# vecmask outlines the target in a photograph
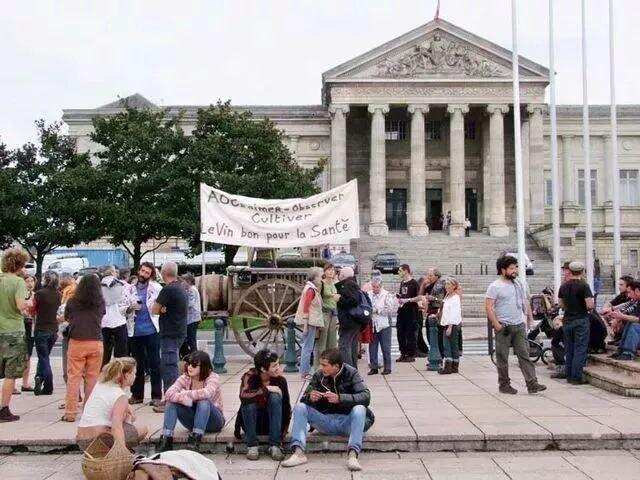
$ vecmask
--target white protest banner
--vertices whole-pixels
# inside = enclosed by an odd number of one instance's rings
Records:
[[[359,219],[357,181],[353,180],[345,184],[328,191],[320,193],[304,199],[280,199],[266,200],[229,194],[201,183],[200,188],[201,223],[201,241],[252,247],[275,248],[332,244],[346,244],[353,238],[359,238]]]

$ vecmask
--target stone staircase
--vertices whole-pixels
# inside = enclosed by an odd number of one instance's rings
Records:
[[[595,386],[611,392],[630,397],[640,397],[640,358],[633,361],[621,361],[608,358],[608,354],[590,354],[587,367],[585,369],[585,374],[590,383]],[[609,353],[613,353],[612,349]]]

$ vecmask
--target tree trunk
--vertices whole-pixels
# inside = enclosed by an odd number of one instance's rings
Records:
[[[132,256],[133,262],[133,272],[138,272],[141,261],[142,256],[142,252],[141,248],[142,242],[138,242],[133,244],[133,252]]]
[[[39,289],[41,285],[43,264],[45,255],[40,252],[36,251],[35,257],[36,269],[35,275],[36,277],[36,285]]]
[[[234,257],[239,249],[239,246],[233,245],[224,245],[225,263],[225,267],[232,265]]]

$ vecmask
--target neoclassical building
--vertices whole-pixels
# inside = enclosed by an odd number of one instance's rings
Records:
[[[419,238],[442,228],[442,216],[451,211],[451,236],[462,236],[465,219],[469,218],[473,229],[498,237],[508,236],[515,228],[515,185],[513,105],[511,51],[438,18],[322,74],[321,105],[299,106],[237,106],[274,121],[285,134],[291,152],[303,166],[314,166],[322,159],[328,160],[320,182],[324,189],[358,178],[362,224],[371,236],[384,236],[394,229]],[[637,269],[640,244],[640,107],[619,106],[619,179],[612,176],[608,106],[590,107],[591,185],[585,186],[582,145],[582,109],[579,105],[557,107],[563,256],[584,255],[584,197],[590,193],[593,203],[594,245],[604,265],[611,264],[612,182],[620,182],[623,234],[623,265],[628,272]],[[545,94],[549,81],[549,69],[523,57],[519,57],[521,122],[525,194],[525,217],[528,231],[541,245],[550,247],[551,227],[551,190],[550,129]],[[63,117],[81,150],[90,150],[91,118],[121,110],[122,100],[96,109],[65,109]],[[184,128],[188,132],[194,127],[197,106],[168,106],[169,112],[184,112]],[[127,100],[137,106],[156,107],[142,96],[136,94]]]

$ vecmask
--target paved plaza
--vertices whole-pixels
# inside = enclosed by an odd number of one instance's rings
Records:
[[[372,407],[377,420],[365,437],[364,449],[372,451],[505,451],[599,449],[627,449],[640,448],[640,398],[626,398],[589,386],[574,386],[549,378],[550,370],[539,364],[537,369],[541,382],[548,386],[548,391],[534,396],[528,395],[520,372],[514,362],[511,372],[514,386],[521,392],[513,397],[498,393],[495,369],[487,356],[468,356],[463,359],[460,374],[443,376],[426,370],[423,363],[397,364],[392,375],[385,377],[378,375],[365,378],[372,392]],[[12,408],[22,416],[20,423],[0,424],[0,447],[5,454],[14,451],[62,452],[74,449],[75,424],[60,422],[62,411],[57,409],[63,398],[63,386],[59,381],[54,395],[42,397],[25,394],[14,397]],[[209,452],[243,451],[243,445],[232,437],[236,415],[240,401],[238,395],[240,374],[249,367],[248,361],[234,361],[227,365],[229,372],[221,377],[226,425],[221,433],[206,436],[206,447]],[[149,406],[137,408],[138,418],[150,428],[152,441],[159,437],[162,415],[153,413]],[[342,451],[345,447],[344,439],[327,439],[315,433],[310,435],[309,446],[311,450]],[[287,374],[292,399],[299,397],[304,385],[297,374]],[[177,443],[186,437],[186,431],[180,428],[175,432]],[[56,379],[62,378],[60,372],[55,371]],[[359,370],[366,371],[363,362]]]

